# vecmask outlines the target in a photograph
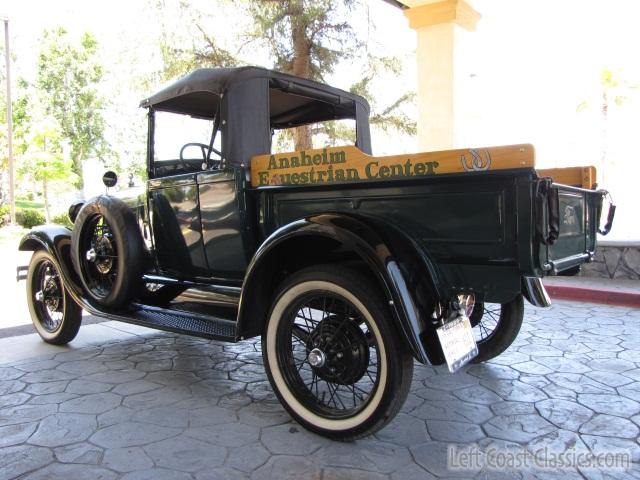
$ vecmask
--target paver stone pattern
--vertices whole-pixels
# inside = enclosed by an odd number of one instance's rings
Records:
[[[401,413],[377,435],[351,443],[333,442],[305,431],[290,418],[275,398],[264,372],[258,339],[231,344],[157,332],[84,349],[59,349],[61,353],[0,365],[0,479],[52,479],[237,479],[241,478],[378,479],[493,478],[526,479],[560,478],[575,479],[640,478],[640,310],[557,301],[551,309],[527,308],[522,332],[509,350],[489,363],[468,366],[453,376],[443,367],[416,365],[412,390]],[[472,445],[519,451],[546,448],[559,454],[570,449],[588,452],[626,451],[633,457],[630,470],[568,468],[562,471],[527,469],[496,471],[485,468],[452,471],[447,461],[448,448]]]

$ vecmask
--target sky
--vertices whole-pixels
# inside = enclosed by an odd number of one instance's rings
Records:
[[[603,128],[599,106],[601,98],[600,73],[606,67],[627,83],[640,85],[640,65],[638,61],[640,0],[473,0],[472,4],[482,15],[476,31],[462,35],[459,52],[463,60],[460,75],[462,88],[455,99],[458,103],[456,124],[459,147],[521,143],[534,143],[539,167],[596,164],[600,169],[602,186],[610,189],[620,207],[611,237],[640,239],[640,222],[636,221],[634,212],[640,205],[637,181],[640,176],[640,159],[635,139],[640,121],[640,93],[638,89],[617,93],[626,97],[622,106],[612,105],[606,127],[608,155],[605,171],[601,167]],[[111,67],[108,82],[121,111],[131,118],[143,118],[144,112],[138,109],[138,101],[160,85],[149,85],[150,91],[144,92],[118,81],[122,72],[148,73],[158,68],[159,60],[155,47],[159,32],[158,23],[177,14],[170,5],[160,16],[150,15],[149,0],[113,0],[106,2],[91,0],[6,0],[0,3],[0,13],[10,17],[12,48],[18,58],[15,75],[34,77],[39,35],[43,29],[63,25],[74,35],[89,29],[96,35],[101,45],[105,64]],[[385,106],[401,92],[416,90],[415,35],[401,11],[379,0],[369,0],[369,12],[376,31],[369,31],[367,18],[353,18],[355,29],[371,36],[380,52],[399,56],[404,62],[403,74],[398,78],[381,78],[377,85],[376,99]],[[374,154],[393,154],[418,150],[416,139],[373,132]],[[216,38],[229,38],[248,21],[226,13],[209,28]],[[347,88],[361,73],[344,64],[328,81],[338,87]],[[265,64],[264,51],[249,49],[242,54],[252,63]],[[188,33],[190,25],[186,24],[176,34]],[[588,106],[578,112],[581,103]]]

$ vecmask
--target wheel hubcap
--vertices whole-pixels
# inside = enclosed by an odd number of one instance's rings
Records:
[[[113,263],[112,257],[113,255],[113,250],[111,241],[105,236],[104,236],[96,240],[96,268],[101,274],[105,274],[109,273],[112,267]]]
[[[323,367],[326,361],[326,357],[324,353],[319,348],[315,348],[308,354],[308,360],[311,366],[315,368],[319,368]]]
[[[369,360],[369,351],[366,336],[356,323],[340,315],[330,315],[319,323],[310,335],[307,347],[309,364],[313,367],[319,377],[324,380],[342,385],[350,385],[361,379],[365,373]]]
[[[96,258],[97,258],[97,254],[95,250],[96,249],[90,248],[86,253],[86,257],[87,261],[91,262],[95,262]]]

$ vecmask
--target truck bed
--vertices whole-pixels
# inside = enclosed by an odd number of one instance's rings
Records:
[[[252,166],[252,178],[257,192],[264,236],[295,220],[330,212],[356,216],[384,231],[390,231],[414,240],[437,266],[442,284],[453,290],[461,288],[479,293],[486,301],[499,302],[508,301],[520,287],[521,276],[540,277],[556,273],[589,260],[595,248],[595,235],[602,197],[602,192],[555,183],[543,174],[551,173],[563,179],[592,182],[593,168],[536,172],[532,148],[529,144],[473,150],[459,150],[390,157],[370,157],[363,154],[328,164],[324,168],[333,167],[334,181],[312,182],[301,176],[313,166],[300,166],[302,156],[322,155],[323,151],[255,157]],[[403,161],[412,165],[429,162],[437,166],[432,173],[407,174],[398,167],[396,176],[335,180],[337,167],[363,172],[374,163],[379,172],[384,165],[392,171],[395,165],[403,166]],[[324,153],[330,161],[336,149],[325,149]],[[486,165],[486,169],[464,167],[468,167]],[[291,162],[297,155],[298,165]]]

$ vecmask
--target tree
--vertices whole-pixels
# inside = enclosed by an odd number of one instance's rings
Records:
[[[203,67],[234,67],[244,62],[238,59],[240,46],[232,53],[233,45],[224,45],[213,35],[209,34],[203,24],[209,16],[181,1],[177,2],[170,0],[156,0],[155,6],[158,13],[157,22],[160,26],[159,48],[163,66],[159,76],[161,81],[167,81],[185,75],[195,69]],[[219,20],[225,16],[224,8],[230,7],[234,10],[233,2],[218,0],[214,5],[216,12],[214,16]],[[192,25],[193,29],[186,30],[174,28],[176,23]]]
[[[38,68],[36,85],[41,95],[45,113],[57,121],[60,127],[60,134],[70,145],[73,170],[77,176],[77,186],[82,187],[82,161],[93,155],[103,157],[108,149],[104,134],[105,125],[102,113],[104,102],[97,87],[103,77],[103,68],[97,61],[98,43],[91,33],[82,34],[78,45],[74,45],[63,28],[45,32],[43,36],[43,46],[38,59]]]
[[[342,61],[360,62],[363,57],[362,78],[348,89],[366,98],[372,107],[371,124],[385,131],[394,130],[410,134],[416,134],[416,125],[402,110],[403,105],[414,100],[414,93],[403,94],[389,105],[380,109],[371,92],[372,81],[386,70],[399,75],[401,66],[396,58],[375,55],[369,47],[369,40],[361,38],[347,20],[355,15],[364,15],[368,18],[367,5],[360,0],[264,0],[260,2],[247,2],[249,12],[254,16],[256,24],[255,38],[266,43],[274,56],[276,68],[283,72],[323,82],[326,76],[333,73]],[[354,140],[350,131],[333,122],[329,122],[321,127],[323,134],[343,140]],[[294,143],[296,150],[311,148],[311,130],[309,126],[294,129]],[[376,26],[368,25],[373,31]]]
[[[28,147],[22,157],[21,167],[19,171],[20,175],[29,175],[36,181],[41,182],[45,208],[45,217],[48,223],[51,218],[49,204],[49,191],[51,182],[65,180],[71,182],[75,177],[72,160],[65,158],[62,152],[61,139],[61,134],[56,122],[51,119],[48,119],[31,127],[32,134],[28,143]]]
[[[246,0],[241,4],[245,17],[253,19],[253,27],[239,38],[245,40],[234,53],[222,47],[204,26],[207,16],[200,13],[191,15],[199,32],[191,47],[164,46],[163,55],[167,77],[177,74],[183,74],[195,67],[228,66],[245,63],[240,57],[245,47],[251,45],[264,47],[269,52],[276,70],[314,80],[323,81],[336,70],[341,63],[347,61],[362,64],[363,77],[348,89],[367,98],[372,107],[371,124],[384,130],[393,130],[415,135],[416,123],[403,113],[403,106],[415,99],[412,93],[403,94],[386,107],[380,107],[371,94],[372,82],[383,72],[399,73],[400,63],[394,58],[377,56],[369,50],[369,38],[364,38],[356,32],[348,19],[362,14],[368,18],[367,5],[363,0]],[[335,122],[326,122],[320,126],[304,126],[293,129],[293,142],[296,150],[312,148],[312,133],[323,133],[330,139],[353,140],[354,133]]]
[[[355,0],[264,0],[260,2],[248,2],[247,7],[250,14],[255,20],[254,40],[265,42],[274,58],[275,68],[283,72],[310,79],[323,81],[326,75],[332,73],[339,61],[350,57],[355,49],[362,45],[350,24],[343,19],[348,18],[347,13],[355,6]],[[310,124],[293,129],[293,140],[296,151],[312,148],[312,133]],[[332,133],[337,133],[334,127]]]

